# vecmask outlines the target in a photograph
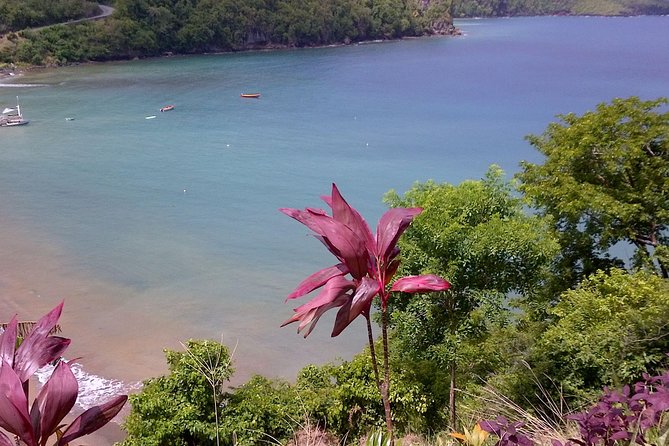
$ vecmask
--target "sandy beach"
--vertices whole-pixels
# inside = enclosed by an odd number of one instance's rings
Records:
[[[62,329],[61,335],[73,339],[65,358],[76,358],[88,374],[123,382],[129,394],[140,388],[141,380],[165,374],[167,370],[163,349],[182,350],[182,343],[191,338],[201,337],[197,327],[166,315],[165,310],[146,303],[133,301],[132,296],[137,292],[115,284],[94,279],[79,271],[68,253],[34,230],[28,230],[19,222],[0,212],[0,321],[8,320],[16,313],[21,320],[37,320],[64,299],[65,305],[59,323]],[[263,347],[251,337],[235,352],[235,357],[249,358],[255,349],[260,351],[254,358],[265,356],[270,359],[261,359],[251,363],[235,364],[236,372],[229,385],[239,385],[253,373],[265,369],[269,375],[278,371],[263,363],[272,359],[263,351]],[[94,434],[84,437],[79,445],[110,446],[125,437],[120,424],[131,408],[128,403],[114,421]],[[235,347],[235,339],[222,339],[231,349]],[[285,330],[286,335],[299,341],[304,340]]]
[[[87,372],[122,380],[127,383],[136,383],[151,376],[157,376],[166,372],[162,348],[167,347],[176,349],[181,348],[176,338],[172,345],[165,345],[151,336],[145,336],[153,330],[165,330],[164,324],[152,320],[147,311],[128,313],[110,303],[115,302],[108,295],[95,293],[96,284],[86,283],[83,279],[65,271],[59,263],[65,260],[64,256],[54,247],[40,241],[34,234],[28,234],[9,222],[0,214],[0,300],[3,304],[0,313],[0,319],[5,321],[17,313],[22,320],[35,320],[55,306],[60,300],[65,299],[65,306],[60,322],[64,336],[73,339],[65,357],[81,357],[78,361],[85,367]],[[102,446],[110,446],[125,437],[119,424],[129,410],[129,403],[114,421],[96,433],[82,438],[80,444]],[[132,368],[122,366],[116,358],[126,358],[123,364],[134,363]],[[109,284],[99,284],[101,288]]]
[[[6,79],[11,79],[21,75],[22,71],[15,68],[5,67],[7,68],[0,68],[0,81],[2,81]]]

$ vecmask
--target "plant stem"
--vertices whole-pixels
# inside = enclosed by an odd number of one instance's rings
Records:
[[[450,371],[450,377],[449,400],[450,423],[450,427],[452,430],[457,432],[457,428],[456,423],[457,419],[456,414],[455,393],[456,385],[456,364],[454,360],[451,360],[449,365]]]
[[[375,376],[375,380],[378,388],[382,394],[381,387],[381,382],[379,374],[374,342],[370,316],[366,314],[366,319],[368,334],[368,343],[369,343],[371,359]]]
[[[392,416],[389,398],[390,388],[389,350],[388,347],[387,318],[387,306],[382,304],[382,335],[384,363],[384,381],[381,389],[381,393],[384,406],[387,432],[390,440],[390,445],[394,446]]]

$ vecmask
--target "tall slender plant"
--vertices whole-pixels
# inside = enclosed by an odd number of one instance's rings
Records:
[[[307,208],[303,210],[284,208],[279,210],[308,227],[314,234],[340,262],[317,272],[304,279],[286,299],[295,299],[320,289],[314,298],[294,310],[295,314],[281,326],[299,321],[298,333],[304,331],[305,338],[311,333],[321,316],[330,309],[339,308],[332,333],[332,337],[338,336],[354,319],[361,315],[366,319],[369,345],[375,378],[380,392],[384,408],[387,433],[392,443],[393,427],[390,400],[390,379],[388,341],[388,302],[392,292],[414,293],[447,290],[451,283],[435,275],[408,276],[399,279],[389,286],[400,264],[398,240],[416,215],[420,214],[422,208],[395,208],[388,211],[381,217],[374,235],[360,214],[344,200],[334,183],[331,195],[322,198],[332,211],[331,217],[323,209]],[[383,354],[383,380],[379,373],[370,316],[373,299],[378,296],[380,301]]]

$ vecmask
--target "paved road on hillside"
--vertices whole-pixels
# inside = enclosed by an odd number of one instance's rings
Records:
[[[98,4],[98,5],[102,11],[101,14],[94,16],[65,22],[57,23],[39,27],[24,29],[20,31],[37,31],[54,26],[59,25],[66,25],[79,23],[87,21],[93,21],[103,19],[109,16],[114,12],[115,8],[106,5]]]
[[[86,21],[97,20],[102,19],[109,16],[114,12],[114,8],[106,5],[98,4],[98,5],[102,11],[102,13],[96,16],[80,19],[67,22],[64,23],[67,24],[78,23],[81,22]]]

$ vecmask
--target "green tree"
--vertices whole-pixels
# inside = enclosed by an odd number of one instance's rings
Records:
[[[311,420],[320,427],[334,432],[342,438],[347,436],[353,438],[364,435],[384,425],[384,405],[379,401],[369,349],[366,349],[349,361],[325,364],[320,366],[310,365],[300,370],[295,386],[295,390]],[[438,425],[448,396],[448,391],[443,389],[444,377],[432,369],[426,370],[420,367],[407,367],[406,362],[393,362],[392,367],[392,382],[390,396],[393,407],[393,417],[394,427],[400,432],[429,432],[432,426]]]
[[[609,104],[603,103],[581,116],[570,114],[558,116],[562,122],[550,123],[543,135],[528,135],[529,142],[546,157],[544,164],[522,163],[522,171],[518,176],[522,182],[520,188],[531,202],[545,214],[553,217],[563,245],[561,268],[557,273],[571,279],[563,288],[567,288],[598,269],[620,262],[610,258],[610,249],[619,242],[632,244],[635,248],[633,262],[635,266],[656,270],[663,277],[669,277],[669,255],[667,228],[669,221],[669,113],[666,109],[667,98],[645,101],[632,97],[627,99],[615,99]]]
[[[168,375],[145,381],[141,392],[130,397],[132,409],[123,426],[128,433],[127,438],[120,444],[124,446],[170,446],[217,445],[218,432],[216,419],[218,402],[224,401],[223,383],[229,379],[233,372],[228,348],[214,341],[202,340],[190,340],[187,344],[187,350],[183,352],[165,350],[169,371]],[[203,370],[203,364],[208,364],[207,368]]]
[[[459,185],[430,183],[415,184],[402,198],[391,190],[384,199],[393,207],[421,207],[425,210],[418,216],[399,242],[402,255],[401,274],[434,273],[447,278],[454,286],[447,292],[396,300],[392,319],[395,329],[394,338],[403,354],[416,360],[426,360],[450,370],[450,392],[449,405],[451,424],[455,425],[455,395],[457,364],[468,362],[463,347],[465,340],[482,336],[491,317],[504,319],[506,299],[513,292],[529,302],[532,294],[542,282],[558,247],[550,229],[549,220],[543,217],[525,215],[521,200],[514,195],[512,185],[504,180],[502,170],[493,165],[481,181],[466,181]]]
[[[669,281],[643,271],[630,274],[620,269],[614,269],[607,273],[600,271],[583,281],[578,288],[565,292],[557,306],[552,311],[558,320],[540,338],[530,360],[539,373],[549,373],[552,379],[561,384],[564,396],[586,398],[596,395],[603,386],[620,386],[640,380],[643,372],[656,375],[669,366]]]
[[[292,438],[295,431],[304,423],[308,415],[301,400],[301,396],[294,387],[285,381],[277,379],[269,379],[263,376],[255,375],[246,383],[227,394],[221,413],[221,427],[224,444],[244,446],[252,446],[260,444],[285,444],[287,440]]]

